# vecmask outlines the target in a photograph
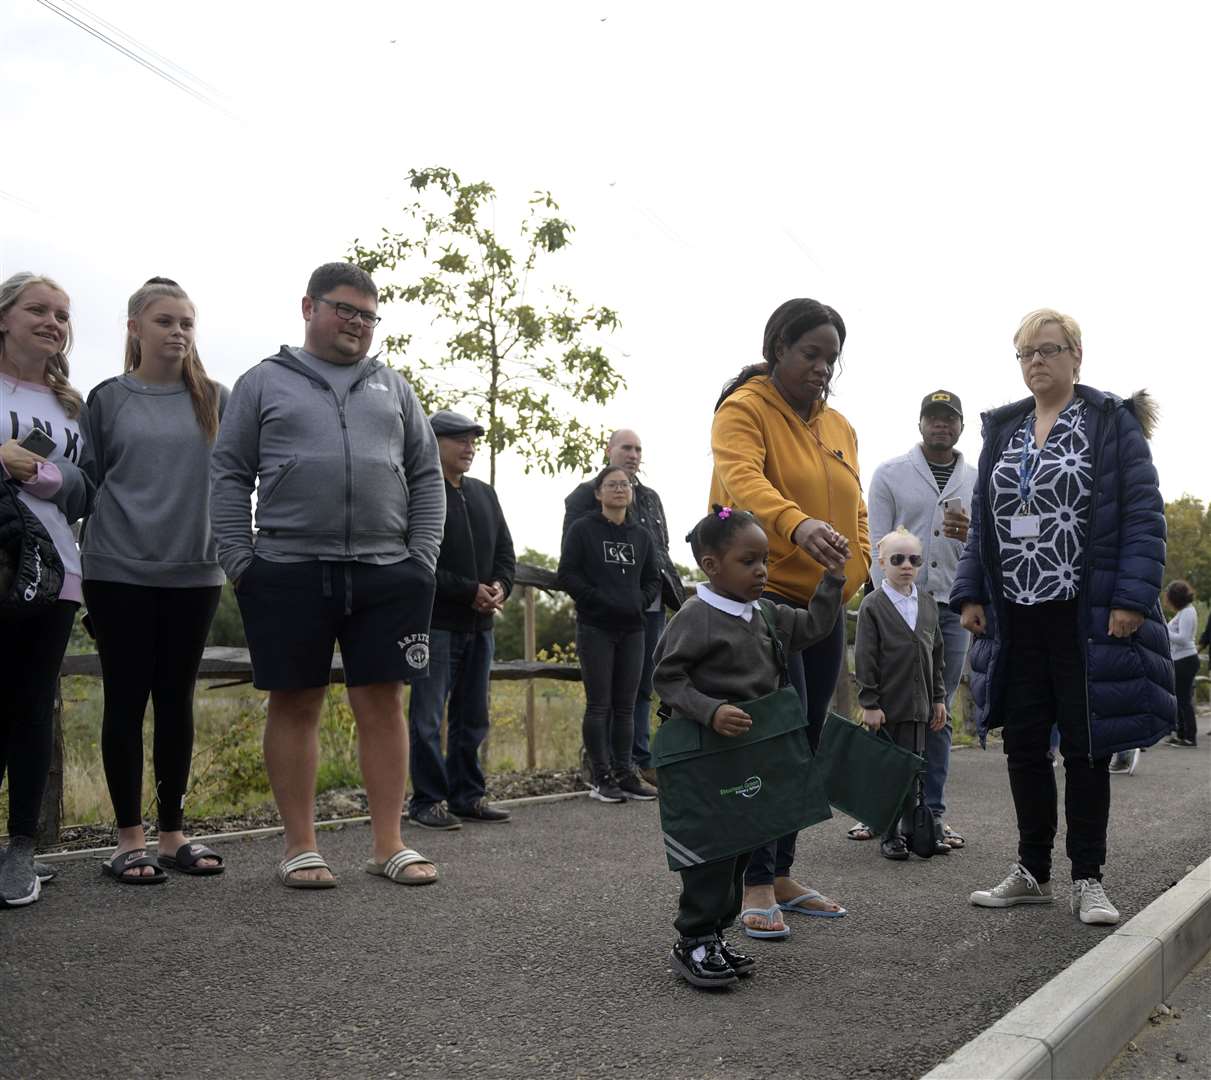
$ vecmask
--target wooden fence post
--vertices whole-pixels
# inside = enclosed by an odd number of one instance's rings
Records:
[[[64,742],[62,720],[62,704],[61,681],[57,681],[52,721],[53,731],[52,756],[42,803],[37,844],[41,850],[58,844],[63,812],[64,764]]]
[[[533,662],[536,658],[536,596],[534,587],[526,585],[522,587],[524,609],[523,626],[524,648],[524,659]],[[532,770],[536,769],[536,739],[535,694],[533,680],[529,678],[526,683],[525,704],[525,722],[527,769]]]

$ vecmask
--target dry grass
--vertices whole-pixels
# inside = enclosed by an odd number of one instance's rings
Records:
[[[259,747],[263,730],[265,694],[248,686],[211,690],[200,686],[195,697],[195,741],[188,812],[192,817],[239,813],[270,798]],[[100,745],[102,694],[100,679],[77,677],[63,680],[65,756],[64,820],[74,825],[111,822],[113,814],[104,775]],[[578,763],[584,700],[580,683],[535,682],[537,767],[547,769],[569,769]],[[487,749],[488,771],[513,771],[526,767],[526,745],[524,718],[525,683],[509,682],[492,686],[492,727]],[[342,691],[336,687],[330,694],[321,731],[323,758],[318,789],[360,785],[356,756],[356,732]],[[144,724],[144,817],[154,821],[154,784],[151,758],[152,725],[150,707]]]

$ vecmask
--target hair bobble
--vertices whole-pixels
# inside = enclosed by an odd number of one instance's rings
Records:
[[[726,520],[731,517],[732,513],[733,513],[732,508],[725,506],[719,508],[716,512],[717,517],[722,520]]]

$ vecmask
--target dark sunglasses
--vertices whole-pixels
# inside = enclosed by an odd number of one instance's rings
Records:
[[[920,567],[923,563],[923,559],[922,555],[901,553],[892,553],[888,558],[888,561],[892,566],[899,567],[907,560],[913,567]]]

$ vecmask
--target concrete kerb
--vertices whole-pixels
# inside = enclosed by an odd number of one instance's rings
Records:
[[[279,834],[284,831],[282,826],[272,826],[255,829],[204,835],[192,837],[194,841],[205,843],[216,841],[243,840]],[[509,807],[587,797],[588,791],[578,791],[492,801],[493,806]],[[114,853],[116,846],[37,854],[38,861],[49,863],[61,862],[79,858],[102,856]],[[342,828],[346,826],[370,823],[370,817],[366,815],[315,822],[318,830]]]
[[[923,1080],[970,1080],[973,1076],[995,1080],[1054,1080],[1061,1077],[1098,1076],[1145,1023],[1153,1008],[1164,1000],[1211,948],[1211,862],[1209,858],[1147,907],[992,1026],[926,1074]]]

